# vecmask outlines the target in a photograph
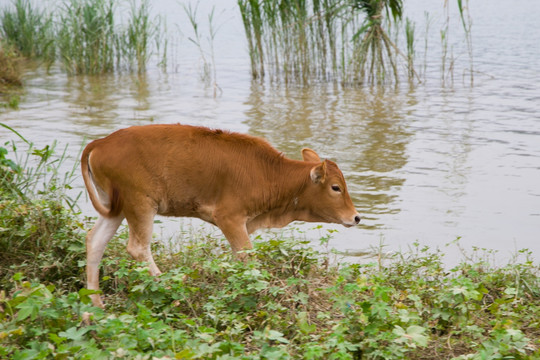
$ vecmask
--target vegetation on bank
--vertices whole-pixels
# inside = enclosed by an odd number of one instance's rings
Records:
[[[1,37],[17,49],[25,57],[39,59],[49,64],[57,60],[61,62],[65,70],[70,74],[99,74],[122,70],[137,72],[144,72],[154,48],[166,54],[166,42],[159,32],[159,20],[150,18],[149,1],[145,0],[140,1],[137,7],[133,1],[130,8],[124,11],[126,15],[125,23],[118,23],[118,7],[113,0],[69,0],[56,4],[53,9],[41,10],[28,0],[14,0],[11,6],[0,9]]]
[[[253,78],[293,84],[308,85],[322,81],[340,83],[347,86],[361,86],[365,84],[394,84],[405,78],[411,81],[421,81],[415,62],[417,36],[415,24],[408,18],[403,19],[404,9],[403,0],[237,0],[238,9],[244,25]],[[157,54],[161,65],[166,67],[168,39],[165,23],[150,16],[150,2],[146,0],[116,2],[112,0],[65,0],[48,9],[42,9],[30,0],[12,0],[12,4],[0,9],[0,36],[26,57],[39,59],[49,64],[59,60],[68,74],[99,74],[120,71],[144,72],[152,54]],[[200,50],[202,65],[201,77],[215,86],[215,56],[213,46],[218,30],[213,23],[214,7],[208,17],[208,34],[209,50],[203,51],[199,24],[196,16],[198,2],[194,5],[190,2],[182,4],[195,36],[187,38]],[[441,79],[443,84],[452,83],[455,66],[454,50],[449,46],[450,0],[443,4],[446,19],[440,32],[441,50]],[[458,15],[465,35],[469,64],[468,73],[473,84],[473,69],[472,22],[467,0],[457,0]],[[426,13],[425,54],[430,23]]]
[[[102,281],[107,310],[90,306],[89,291],[83,288],[85,262],[84,245],[85,232],[89,227],[73,209],[73,200],[65,195],[72,174],[63,177],[55,169],[64,156],[54,156],[51,147],[29,150],[29,155],[14,157],[10,144],[3,144],[0,152],[0,358],[24,359],[63,358],[289,359],[531,359],[540,357],[540,268],[527,251],[520,252],[518,259],[505,266],[495,267],[482,260],[466,260],[449,270],[444,267],[442,252],[414,245],[410,252],[396,254],[391,259],[369,264],[328,264],[328,254],[318,253],[306,242],[280,236],[256,243],[248,262],[234,260],[226,241],[192,230],[167,245],[155,244],[155,259],[166,272],[157,279],[150,276],[144,265],[130,260],[124,251],[126,231],[113,239],[103,262]]]
[[[19,68],[20,57],[15,49],[0,38],[0,108],[4,107],[17,108],[19,103],[19,95],[22,84],[20,66]]]

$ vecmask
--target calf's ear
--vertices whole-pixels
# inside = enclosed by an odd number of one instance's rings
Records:
[[[310,172],[310,176],[313,183],[317,184],[322,183],[324,183],[326,178],[326,160],[319,165],[318,165],[312,168]]]
[[[302,154],[303,160],[307,162],[321,162],[321,160],[317,153],[313,150],[308,148],[303,148],[301,152]]]

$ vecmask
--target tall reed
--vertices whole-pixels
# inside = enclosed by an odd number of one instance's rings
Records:
[[[333,80],[348,84],[375,83],[386,82],[389,78],[398,81],[398,58],[408,59],[399,51],[395,43],[391,41],[383,27],[385,22],[402,18],[402,0],[284,0],[280,1],[266,0],[238,0],[239,7],[247,38],[253,78],[262,78],[268,72],[271,80],[307,84],[311,82]]]
[[[132,69],[136,68],[137,72],[141,73],[145,71],[147,63],[151,55],[150,46],[151,39],[156,36],[157,30],[156,26],[150,21],[150,13],[149,0],[142,0],[138,7],[134,0],[131,3],[128,24],[125,36],[121,38],[120,45],[118,51],[123,51],[123,56]]]
[[[400,1],[370,0],[356,0],[354,7],[365,14],[365,18],[360,29],[353,35],[354,49],[354,57],[352,63],[352,69],[355,77],[354,80],[363,83],[366,81],[370,83],[382,83],[387,82],[389,76],[393,76],[395,82],[398,82],[397,56],[395,44],[391,40],[383,28],[383,11],[388,9],[389,4],[395,4],[392,11],[395,11],[394,18],[400,18],[402,14]]]
[[[9,43],[15,46],[23,56],[27,57],[40,58],[50,62],[54,61],[55,53],[52,16],[48,13],[44,11],[39,11],[31,6],[29,0],[14,0],[13,5],[14,9],[6,8],[1,10],[0,21],[2,25],[2,32],[1,36]]]
[[[460,17],[465,34],[469,59],[470,67],[469,71],[470,75],[470,84],[473,85],[474,81],[474,73],[473,52],[472,37],[471,33],[472,21],[469,10],[469,1],[465,0],[465,6],[463,6],[463,0],[457,0]]]
[[[115,33],[113,6],[113,0],[69,0],[64,3],[60,18],[60,27],[58,31],[58,43],[62,62],[68,73],[73,74],[85,73],[94,74],[114,71],[115,57],[119,53],[115,50],[118,43],[118,38]]]
[[[407,61],[409,76],[409,78],[413,78],[415,50],[415,46],[414,42],[415,36],[414,37],[415,29],[415,24],[408,18],[406,18],[405,26],[405,30],[407,47]]]
[[[183,7],[193,31],[193,36],[187,38],[199,49],[201,65],[201,79],[208,87],[212,86],[214,97],[216,97],[218,92],[221,92],[221,89],[217,83],[217,74],[215,57],[214,44],[219,26],[216,28],[215,7],[214,5],[207,17],[208,23],[208,28],[207,45],[203,44],[203,35],[200,30],[199,25],[198,14],[197,16],[199,1],[194,7],[189,2],[188,6],[184,4]]]
[[[132,0],[125,25],[120,23],[114,0],[65,0],[48,12],[36,10],[29,0],[14,0],[14,10],[7,8],[0,13],[2,24],[2,37],[15,46],[24,56],[45,58],[51,62],[56,59],[56,50],[58,50],[60,60],[69,74],[99,74],[124,69],[132,71],[143,72],[152,54],[152,50],[155,45],[166,57],[167,40],[161,34],[157,23],[150,18],[150,0]]]
[[[454,72],[457,58],[454,55],[454,50],[453,46],[449,46],[451,17],[450,2],[445,0],[444,5],[444,9],[446,17],[444,25],[440,32],[441,36],[442,55],[441,76],[441,81],[443,86],[449,85],[453,85],[454,81]],[[465,27],[467,43],[471,62],[471,72],[472,70],[472,41],[469,37],[470,33],[469,29],[464,25]],[[463,21],[464,17],[462,6],[460,0],[458,0],[458,7],[460,7],[460,11]],[[471,86],[472,84],[472,71],[471,73]]]
[[[201,80],[209,85],[211,81],[212,65],[207,58],[207,52],[203,48],[202,39],[202,35],[199,29],[198,17],[197,15],[199,2],[193,7],[190,2],[188,5],[182,4],[183,8],[188,18],[192,28],[193,32],[193,36],[187,38],[198,48],[200,56],[200,60],[202,65],[201,70]]]

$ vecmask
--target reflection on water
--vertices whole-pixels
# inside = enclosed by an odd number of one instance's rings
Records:
[[[177,72],[164,73],[155,67],[143,75],[76,76],[68,77],[58,69],[31,68],[26,76],[26,94],[21,98],[20,110],[0,110],[0,121],[16,129],[41,148],[56,138],[62,144],[70,144],[71,152],[76,155],[82,143],[127,126],[154,123],[188,123],[246,132],[266,138],[288,156],[299,159],[301,147],[310,147],[339,164],[347,179],[350,193],[363,217],[361,227],[349,229],[326,226],[340,230],[330,243],[338,249],[361,251],[378,245],[381,238],[392,249],[404,248],[414,241],[440,247],[461,235],[463,245],[498,249],[505,255],[517,248],[530,248],[540,258],[540,104],[540,47],[531,45],[540,43],[540,23],[528,12],[515,17],[520,23],[515,25],[508,16],[504,23],[493,23],[493,12],[506,12],[483,1],[470,3],[474,21],[475,67],[475,87],[464,86],[455,75],[454,87],[441,87],[438,73],[427,74],[427,83],[419,85],[401,84],[395,88],[374,88],[354,89],[322,84],[307,88],[251,83],[247,56],[235,45],[229,54],[224,43],[217,46],[224,56],[218,56],[217,65],[218,82],[224,93],[217,97],[200,81],[196,57],[187,56],[180,61]],[[227,23],[230,33],[222,38],[242,38],[235,19]],[[1,143],[16,138],[2,128],[0,134]],[[95,214],[89,204],[83,201],[80,205],[86,215]],[[417,1],[420,9],[434,6],[434,2]],[[489,13],[475,12],[475,7],[484,4]],[[435,30],[429,46],[437,47]],[[524,25],[531,36],[520,36]],[[494,28],[500,36],[493,42]],[[78,190],[82,189],[82,180],[78,179]],[[436,54],[429,62],[439,61]],[[306,236],[318,237],[319,231]],[[540,6],[531,2],[527,6]]]

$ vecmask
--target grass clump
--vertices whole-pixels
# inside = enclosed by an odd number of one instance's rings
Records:
[[[21,55],[30,58],[37,58],[46,60],[48,62],[54,61],[55,55],[53,20],[51,15],[44,11],[40,11],[32,7],[29,0],[14,0],[13,5],[14,9],[4,8],[0,14],[0,21],[2,25],[2,35],[11,44],[17,48]]]
[[[61,60],[69,74],[99,74],[112,72],[117,69],[126,69],[140,73],[144,72],[151,55],[151,40],[157,36],[157,25],[150,20],[148,0],[143,1],[137,6],[133,1],[128,12],[128,20],[125,26],[117,23],[115,4],[114,0],[69,0],[60,13],[61,24],[58,30],[59,36],[58,44],[60,51]]]
[[[147,64],[151,55],[150,47],[150,43],[153,38],[157,38],[158,27],[150,20],[150,6],[148,1],[142,1],[138,8],[133,0],[131,4],[128,20],[128,24],[123,37],[123,43],[118,48],[124,51],[123,57],[127,60],[130,68],[135,70],[139,73],[145,72]]]
[[[115,64],[115,49],[116,37],[114,31],[113,0],[105,0],[89,1],[85,0],[71,0],[64,4],[60,17],[61,26],[58,31],[59,37],[59,49],[61,60],[68,72],[73,74],[84,73],[95,74],[112,72]]]
[[[58,3],[51,12],[40,11],[28,0],[14,0],[14,8],[5,8],[1,10],[2,36],[10,44],[16,47],[24,57],[44,59],[51,63],[59,58],[68,74],[102,74],[125,69],[135,72],[143,73],[152,54],[152,39],[158,48],[165,48],[164,39],[159,37],[159,24],[150,18],[150,6],[148,0],[138,2],[132,1],[125,24],[118,22],[118,9],[113,0],[66,0],[62,3]]]
[[[252,74],[254,78],[262,78],[268,73],[272,80],[308,84],[314,81],[339,81],[348,85],[365,84],[380,84],[399,80],[398,59],[400,57],[407,61],[407,57],[400,52],[396,44],[391,41],[385,29],[392,21],[396,22],[402,18],[402,0],[313,0],[309,1],[291,0],[279,2],[265,1],[238,0],[238,3],[246,32],[251,61]],[[409,62],[409,76],[416,75]]]
[[[73,290],[82,285],[82,273],[79,263],[84,257],[83,252],[84,246],[81,222],[73,214],[74,201],[64,193],[69,186],[71,175],[67,175],[62,179],[57,172],[65,156],[65,152],[58,158],[54,156],[54,145],[37,150],[30,143],[26,156],[15,160],[9,159],[8,143],[0,147],[0,249],[0,289],[10,289],[9,280],[17,272],[24,271],[27,278],[57,284],[65,285],[65,289]],[[4,128],[15,131],[4,124],[0,124]],[[11,149],[16,149],[13,143]]]

